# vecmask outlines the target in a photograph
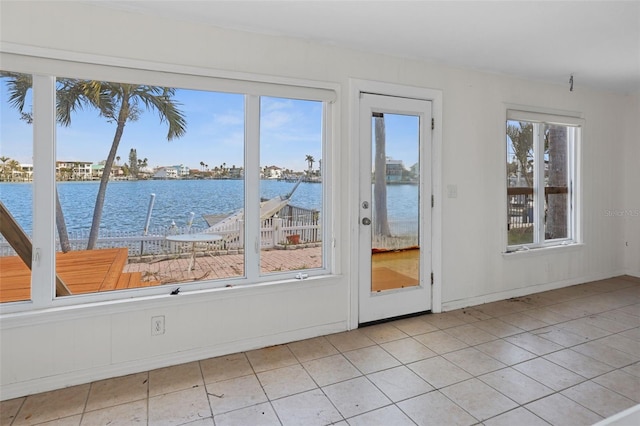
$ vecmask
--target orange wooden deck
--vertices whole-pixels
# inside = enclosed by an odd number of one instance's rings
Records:
[[[123,269],[127,263],[128,249],[124,248],[77,251],[56,254],[56,269],[58,275],[70,290],[71,294],[81,294],[154,285],[160,283],[142,282],[141,273],[137,272],[124,273]],[[22,301],[30,299],[31,272],[21,259],[17,256],[0,257],[0,302]]]

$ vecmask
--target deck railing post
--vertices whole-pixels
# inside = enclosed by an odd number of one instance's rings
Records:
[[[240,249],[244,248],[244,238],[245,240],[244,231],[244,221],[245,220],[241,219],[237,222],[239,228],[238,230],[239,234],[239,238],[238,245],[239,245],[238,249]]]
[[[284,238],[282,230],[283,223],[283,219],[279,218],[274,218],[273,221],[273,231],[272,235],[273,237],[272,246],[276,246],[274,245],[279,244],[284,240]]]

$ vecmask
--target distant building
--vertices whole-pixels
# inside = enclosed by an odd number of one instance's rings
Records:
[[[92,180],[92,162],[76,161],[56,161],[56,176],[57,180],[65,181],[72,180],[77,181]]]
[[[109,179],[121,180],[125,179],[123,167],[119,166],[113,165],[111,169]],[[105,166],[104,164],[92,164],[91,169],[92,180],[100,180],[102,176]]]
[[[22,181],[32,181],[33,179],[33,164],[20,164],[19,176],[16,176]],[[14,170],[14,177],[16,173]]]
[[[283,173],[283,169],[279,167],[275,166],[268,166],[263,169],[263,177],[266,179],[277,179],[281,178]]]
[[[391,157],[387,157],[386,162],[386,182],[397,182],[402,181],[406,170],[402,160],[393,160]]]
[[[160,167],[156,169],[153,175],[153,179],[176,179],[180,176],[178,174],[178,169],[174,168],[176,167],[168,166],[170,167]]]
[[[147,179],[152,176],[154,175],[154,171],[155,170],[150,167],[146,166],[144,167],[140,167],[138,170],[138,177],[142,179]]]
[[[104,164],[92,164],[92,168],[91,166],[92,172],[92,179],[97,180],[101,178],[104,168]]]
[[[190,171],[189,167],[184,165],[185,164],[179,164],[181,165],[176,165],[170,166],[175,169],[178,177],[188,177],[190,173]]]
[[[240,179],[244,177],[244,169],[241,167],[236,167],[234,166],[229,169],[229,178],[234,179]]]

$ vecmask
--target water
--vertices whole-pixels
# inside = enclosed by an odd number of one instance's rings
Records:
[[[185,226],[191,212],[195,213],[193,226],[201,228],[207,227],[202,215],[217,214],[231,214],[243,206],[244,180],[145,180],[141,181],[112,181],[108,185],[100,229],[138,232],[144,229],[150,195],[156,193],[150,228],[168,226],[174,221],[179,226]],[[99,182],[60,182],[58,186],[59,195],[69,232],[90,229]],[[0,199],[27,233],[32,234],[32,183],[0,183]],[[416,204],[418,185],[389,185],[388,190],[389,220],[401,220],[417,218],[417,208]],[[322,184],[302,182],[292,196],[290,203],[299,207],[321,210]],[[292,190],[294,183],[263,179],[260,183],[261,196],[265,198],[288,194]]]

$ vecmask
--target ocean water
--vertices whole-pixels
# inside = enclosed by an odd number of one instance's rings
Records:
[[[142,181],[113,181],[109,183],[101,223],[101,230],[143,231],[151,194],[156,194],[149,228],[169,226],[173,221],[179,226],[185,226],[192,211],[194,215],[193,227],[207,227],[202,215],[215,214],[230,214],[243,207],[244,181],[240,180],[146,180]],[[99,182],[60,182],[58,186],[59,196],[69,232],[90,229]],[[32,183],[0,183],[0,199],[27,233],[32,233]],[[389,220],[409,220],[417,217],[417,200],[418,185],[389,185],[388,190]],[[302,182],[291,197],[290,204],[300,207],[320,210],[322,204],[322,184]],[[260,183],[260,194],[264,199],[287,194],[294,188],[294,183],[263,179]]]

